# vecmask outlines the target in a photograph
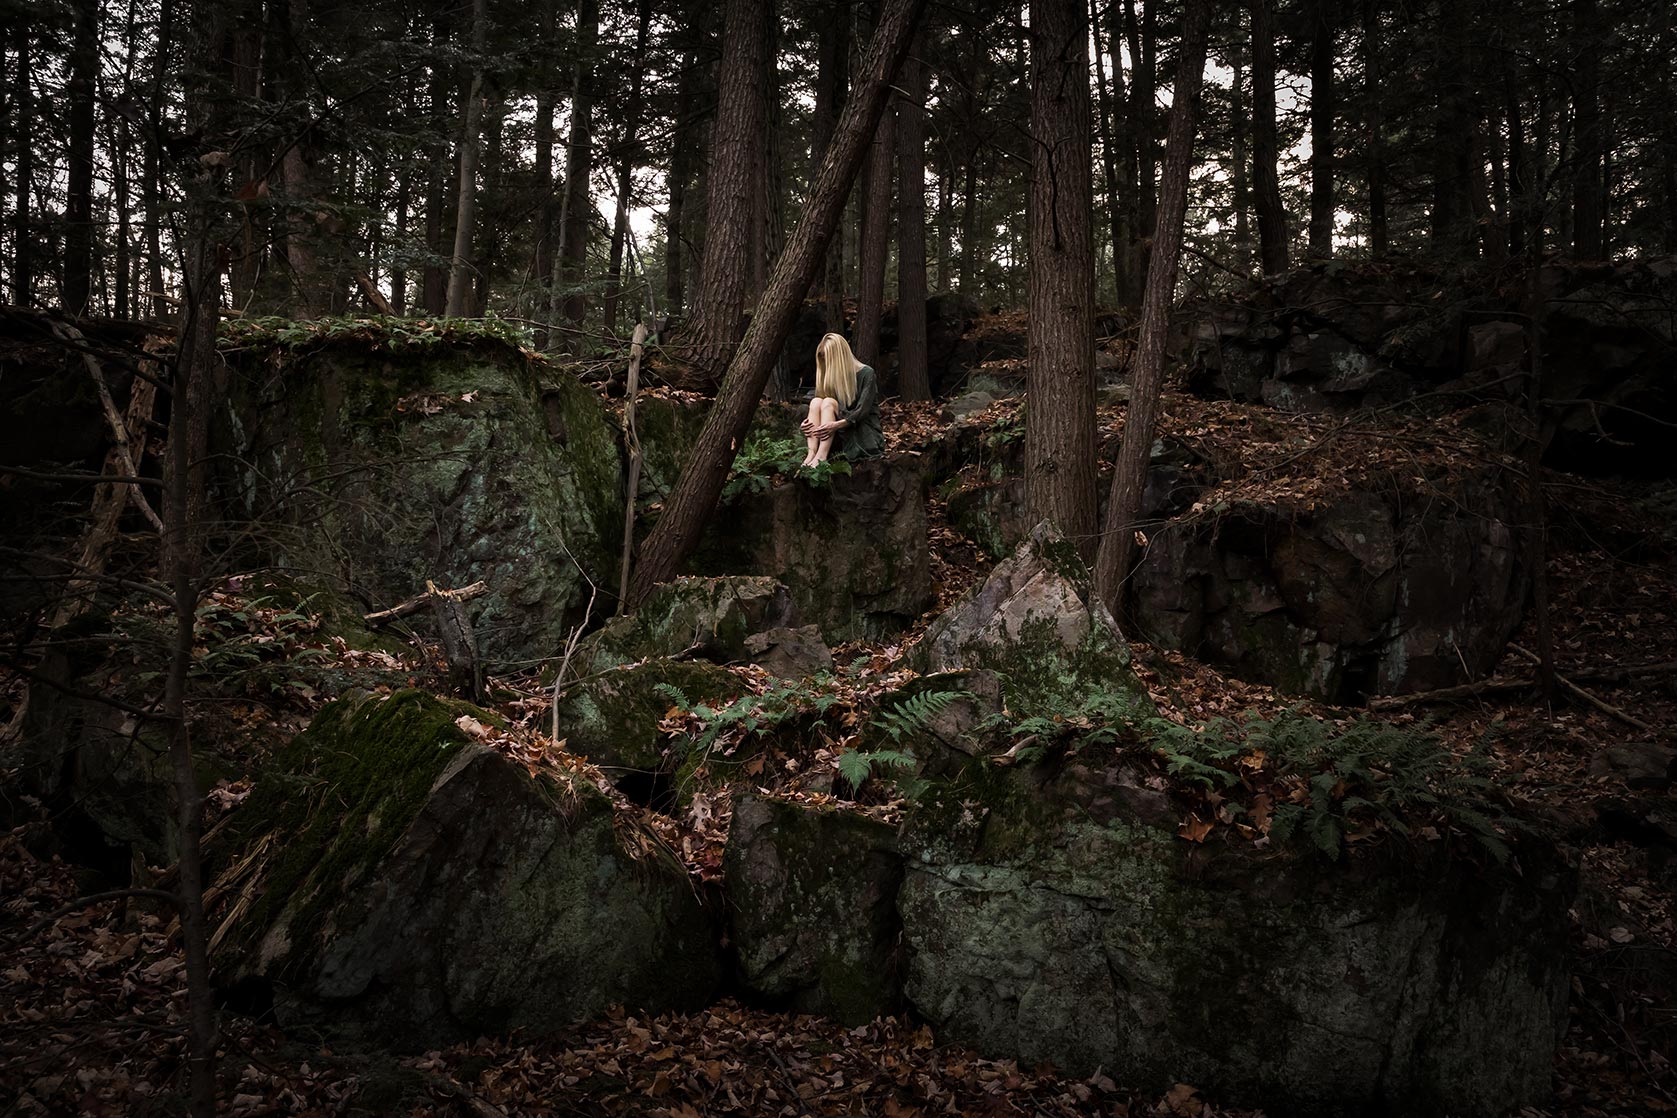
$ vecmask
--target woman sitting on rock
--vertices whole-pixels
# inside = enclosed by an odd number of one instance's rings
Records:
[[[883,455],[884,443],[878,408],[879,393],[876,374],[871,367],[860,363],[843,337],[836,333],[828,333],[821,339],[816,351],[816,387],[807,418],[799,425],[806,437],[807,453],[802,465],[811,466],[827,461],[831,455],[850,461]]]

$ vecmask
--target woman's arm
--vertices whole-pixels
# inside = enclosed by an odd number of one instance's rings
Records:
[[[878,400],[877,376],[869,367],[867,373],[857,375],[857,395],[850,408],[840,410],[840,417],[844,422],[846,427],[854,426],[856,422],[876,409]]]

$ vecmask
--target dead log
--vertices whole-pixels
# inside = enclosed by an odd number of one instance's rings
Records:
[[[1621,709],[1607,703],[1572,680],[1556,672],[1555,679],[1558,685],[1568,693],[1607,714],[1649,734],[1658,733],[1653,726]],[[1538,655],[1516,644],[1511,644],[1510,648],[1517,654],[1535,664],[1541,664],[1542,660]]]
[[[480,701],[483,691],[481,666],[478,658],[474,628],[458,594],[438,590],[432,583],[428,583],[428,594],[439,631],[452,683],[456,689],[465,692],[475,701]]]

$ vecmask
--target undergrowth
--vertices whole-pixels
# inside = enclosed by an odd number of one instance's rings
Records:
[[[722,502],[729,502],[741,496],[764,491],[772,485],[776,478],[797,476],[814,488],[830,487],[833,476],[851,474],[849,461],[832,460],[809,467],[801,466],[807,451],[806,443],[798,437],[776,436],[766,431],[758,430],[749,435],[736,456],[729,477],[722,490]]]

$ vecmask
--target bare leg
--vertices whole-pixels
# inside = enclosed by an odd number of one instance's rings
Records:
[[[838,409],[837,402],[830,398],[821,398],[818,402],[821,406],[821,416],[817,422],[824,423],[836,422],[838,418]],[[814,463],[819,463],[827,461],[832,449],[834,440],[832,435],[819,439],[815,451]]]
[[[816,397],[811,400],[806,421],[812,426],[822,422],[823,402],[823,397]],[[812,465],[817,460],[816,453],[818,441],[814,435],[806,435],[806,456],[801,465],[806,466]]]

